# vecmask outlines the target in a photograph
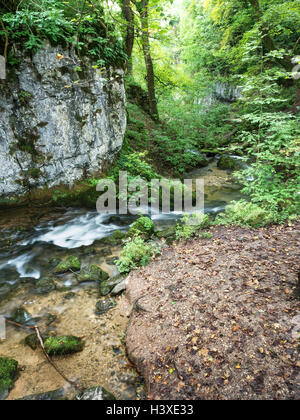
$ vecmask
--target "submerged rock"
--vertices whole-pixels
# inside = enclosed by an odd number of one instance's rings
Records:
[[[4,357],[0,357],[0,400],[1,400],[5,399],[8,395],[9,391],[13,388],[13,385],[17,375],[18,363],[17,361]]]
[[[79,271],[81,267],[80,260],[79,262],[78,258],[71,255],[67,257],[60,263],[59,263],[53,271],[56,274],[61,274],[65,273],[69,271]]]
[[[101,300],[96,303],[96,309],[95,311],[96,315],[100,315],[108,311],[116,306],[116,302],[112,299],[107,299],[109,300]]]
[[[18,399],[21,400],[41,401],[50,400],[61,400],[65,399],[64,396],[65,392],[64,388],[61,388],[56,390],[38,394],[34,394]]]
[[[25,338],[24,343],[28,346],[33,350],[36,350],[40,345],[39,339],[35,333],[32,333]],[[48,336],[42,335],[41,336],[42,340],[45,342],[48,338]]]
[[[10,285],[9,284],[5,284],[0,286],[0,302],[3,298],[4,300],[10,293],[12,289]]]
[[[109,400],[116,400],[116,399],[113,394],[112,394],[100,386],[97,387],[89,388],[82,393],[77,395],[76,399],[79,400],[102,400],[100,401]]]
[[[115,265],[116,263],[117,260],[118,262],[118,257],[113,256],[115,257],[110,257],[105,260],[106,264],[111,265]]]
[[[90,265],[92,266],[82,269],[80,273],[77,277],[77,281],[80,283],[84,282],[95,281],[101,282],[106,280],[109,278],[109,274],[99,267],[100,266],[94,265]]]
[[[97,254],[100,257],[105,257],[109,255],[111,255],[111,249],[107,247],[105,248],[104,248],[98,251]]]
[[[11,321],[24,325],[30,321],[32,317],[31,316],[23,307],[19,307],[21,308],[16,308],[13,312],[10,319],[11,319]]]
[[[35,292],[37,294],[44,295],[42,294],[47,294],[55,290],[56,286],[53,280],[48,278],[43,278],[36,283]]]
[[[58,336],[50,337],[45,340],[44,345],[47,354],[52,355],[63,355],[70,354],[82,351],[84,346],[82,339],[71,335],[65,336]]]

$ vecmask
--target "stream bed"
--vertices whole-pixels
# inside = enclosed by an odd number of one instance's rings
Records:
[[[121,245],[110,245],[102,242],[117,230],[127,231],[137,216],[105,216],[86,209],[25,208],[0,212],[0,316],[10,317],[16,308],[21,307],[25,309],[34,323],[47,333],[60,335],[69,334],[84,338],[85,344],[84,350],[71,356],[54,357],[55,363],[68,378],[86,388],[102,385],[119,399],[136,399],[136,393],[143,398],[143,383],[127,359],[123,339],[131,310],[124,296],[114,297],[116,307],[100,315],[95,314],[96,303],[100,300],[95,282],[78,283],[76,274],[72,272],[55,276],[56,289],[45,295],[37,294],[36,284],[39,279],[48,277],[59,260],[69,255],[78,257],[83,268],[96,263],[112,277],[119,275],[114,260],[120,255]],[[0,355],[14,358],[19,362],[20,374],[8,399],[17,399],[26,396],[62,388],[64,398],[74,398],[75,390],[64,381],[48,363],[39,349],[35,351],[24,345],[24,339],[30,332],[8,325],[6,333],[6,340],[0,342]],[[222,211],[228,202],[241,198],[240,186],[234,183],[230,172],[218,168],[215,159],[207,167],[195,170],[188,174],[187,178],[203,178],[205,182],[205,212],[216,213]],[[160,230],[175,224],[180,216],[176,214],[162,215],[153,216],[156,228]]]

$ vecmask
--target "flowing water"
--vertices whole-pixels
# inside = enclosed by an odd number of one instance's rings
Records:
[[[116,230],[128,230],[137,216],[125,216],[113,217],[99,214],[95,211],[71,208],[66,210],[60,209],[19,209],[0,213],[0,225],[2,236],[0,242],[0,315],[9,316],[14,308],[21,306],[25,308],[34,319],[38,320],[39,325],[44,325],[46,316],[53,313],[57,319],[50,329],[57,333],[89,337],[85,350],[68,361],[58,361],[66,374],[70,370],[71,377],[87,386],[104,385],[119,398],[133,398],[132,370],[129,366],[121,339],[125,330],[129,311],[123,297],[116,298],[117,307],[100,317],[96,316],[94,309],[98,298],[95,284],[78,284],[76,275],[72,273],[56,276],[57,290],[46,296],[36,296],[35,285],[38,279],[49,276],[57,261],[70,254],[78,257],[83,267],[95,263],[99,265],[112,276],[117,275],[117,268],[111,261],[120,254],[121,246],[110,247],[102,243],[101,239],[109,236]],[[42,356],[25,347],[21,341],[28,333],[9,326],[6,340],[0,343],[0,355],[12,356],[25,366],[9,398],[17,398],[37,392],[43,392],[66,386],[64,382],[55,372],[49,373]],[[241,197],[240,187],[234,183],[230,173],[217,168],[216,161],[212,161],[209,166],[189,173],[186,178],[203,178],[205,182],[205,212],[217,213],[223,210],[226,204]],[[177,222],[180,215],[172,213],[152,215],[157,229],[162,229]]]

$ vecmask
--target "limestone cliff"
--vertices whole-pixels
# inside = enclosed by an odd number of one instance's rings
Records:
[[[102,169],[104,164],[111,161],[122,145],[126,124],[125,91],[122,69],[100,70],[87,61],[83,68],[73,48],[53,47],[46,43],[43,48],[31,56],[20,51],[15,52],[20,63],[9,72],[6,82],[0,85],[0,199],[16,195],[22,195],[32,188],[51,187],[61,184],[72,184],[75,180],[94,175]]]

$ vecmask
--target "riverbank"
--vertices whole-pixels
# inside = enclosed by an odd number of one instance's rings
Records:
[[[288,225],[251,230],[238,227],[225,227],[219,226],[211,228],[212,239],[194,239],[168,248],[148,266],[128,275],[127,298],[134,307],[127,330],[126,343],[128,354],[145,380],[149,399],[300,399],[300,371],[299,346],[300,312],[299,301],[297,297],[298,289],[300,222]]]

